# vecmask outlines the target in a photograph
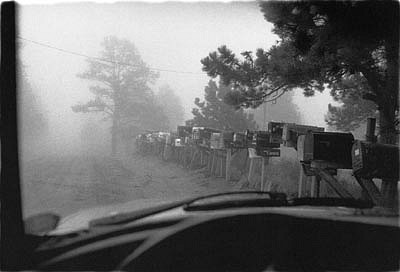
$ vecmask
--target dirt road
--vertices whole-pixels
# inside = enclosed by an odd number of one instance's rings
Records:
[[[165,162],[153,157],[145,157],[138,155],[121,157],[117,158],[82,155],[83,156],[67,156],[39,158],[23,163],[22,167],[24,216],[46,211],[52,211],[64,216],[85,208],[121,203],[133,200],[141,199],[174,200],[211,193],[227,191],[233,189],[233,184],[228,182],[221,178],[208,178],[202,173],[180,168],[174,163]]]

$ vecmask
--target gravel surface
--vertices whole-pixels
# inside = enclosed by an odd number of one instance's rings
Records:
[[[81,155],[83,156],[56,156],[34,159],[21,164],[23,187],[22,185],[23,195],[24,217],[41,212],[51,211],[64,216],[71,214],[82,209],[116,204],[141,199],[147,203],[149,199],[166,200],[175,200],[212,193],[228,191],[234,187],[234,182],[226,182],[223,178],[207,177],[203,172],[184,169],[172,162],[165,162],[155,157],[135,155],[115,157],[95,156]]]

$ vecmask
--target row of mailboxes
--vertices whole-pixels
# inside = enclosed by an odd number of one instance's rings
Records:
[[[352,154],[351,152],[354,141],[354,136],[350,133],[322,132],[311,132],[311,131],[303,135],[298,136],[297,147],[297,151],[298,159],[303,163],[311,163],[311,161],[321,161],[330,163],[330,164],[342,169],[352,169]]]
[[[267,131],[223,132],[214,129],[203,127],[178,126],[178,134],[160,133],[152,133],[138,137],[154,143],[156,137],[165,139],[165,143],[180,147],[190,144],[201,144],[213,149],[236,148],[254,148],[259,156],[280,156],[280,144],[283,140],[284,144],[290,143],[297,147],[297,152],[298,158],[304,165],[309,165],[313,162],[323,162],[335,168],[348,169],[353,169],[355,174],[368,178],[399,179],[399,147],[392,145],[388,145],[359,141],[355,141],[352,133],[324,132],[324,128],[320,127],[274,122],[269,122]]]
[[[399,147],[395,145],[391,145],[367,142],[356,140],[352,148],[352,166],[354,174],[363,177],[368,178],[372,178],[391,179],[397,181],[399,180]]]

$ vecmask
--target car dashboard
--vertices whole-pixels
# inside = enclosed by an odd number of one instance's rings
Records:
[[[274,271],[289,270],[322,271],[376,270],[381,271],[398,270],[400,257],[400,229],[395,218],[356,216],[356,209],[342,208],[297,206],[298,207],[262,207],[223,209],[211,212],[207,211],[187,211],[181,206],[131,222],[120,224],[94,225],[88,230],[55,236],[47,236],[45,242],[40,243],[35,252],[33,267],[38,270],[83,270],[162,271]]]

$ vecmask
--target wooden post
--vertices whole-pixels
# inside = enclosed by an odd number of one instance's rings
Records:
[[[190,163],[189,167],[190,169],[194,169],[196,164],[196,159],[198,156],[198,152],[197,148],[193,147],[192,149],[193,149],[192,151]]]
[[[223,169],[224,160],[222,159],[224,159],[224,155],[222,150],[218,151],[220,154],[219,163],[220,161],[219,177],[223,177],[224,176]]]
[[[303,181],[304,183],[303,178],[304,178],[303,167],[301,164],[300,166],[299,182],[298,187],[298,196],[299,198],[303,196],[303,185],[304,187]]]
[[[209,150],[208,153],[207,169],[210,175],[211,175],[212,161],[212,154],[211,152],[213,151]]]
[[[254,159],[250,158],[250,163],[249,167],[248,180],[249,184],[251,183],[251,179],[253,175],[254,161]]]
[[[232,149],[230,148],[228,148],[226,152],[227,152],[226,155],[226,168],[225,177],[226,181],[229,181],[230,179],[231,160],[232,154]]]
[[[398,192],[398,182],[396,181],[388,181],[382,180],[382,184],[385,185],[385,190],[382,190],[382,193],[384,201],[384,207],[392,208],[396,208],[397,205],[396,200],[397,202]]]
[[[317,176],[312,176],[311,185],[311,197],[319,197],[320,191],[320,178]]]
[[[371,142],[376,142],[375,132],[376,124],[376,119],[374,118],[368,118],[367,120],[366,137],[366,141]]]
[[[256,159],[260,159],[261,157],[256,155],[256,150],[252,148],[248,148],[248,155],[250,162],[250,164],[248,176],[249,185],[254,174],[254,170],[255,164],[254,166],[255,160]]]
[[[269,163],[269,157],[262,157],[262,164],[261,181],[261,190],[263,191],[265,190],[269,192],[272,188],[272,181],[267,179],[266,183],[265,181],[266,173],[266,165],[270,164]]]
[[[210,151],[211,157],[211,170],[210,174],[213,175],[214,175],[215,171],[215,163],[216,157],[215,159],[215,154],[214,150],[212,150]]]

